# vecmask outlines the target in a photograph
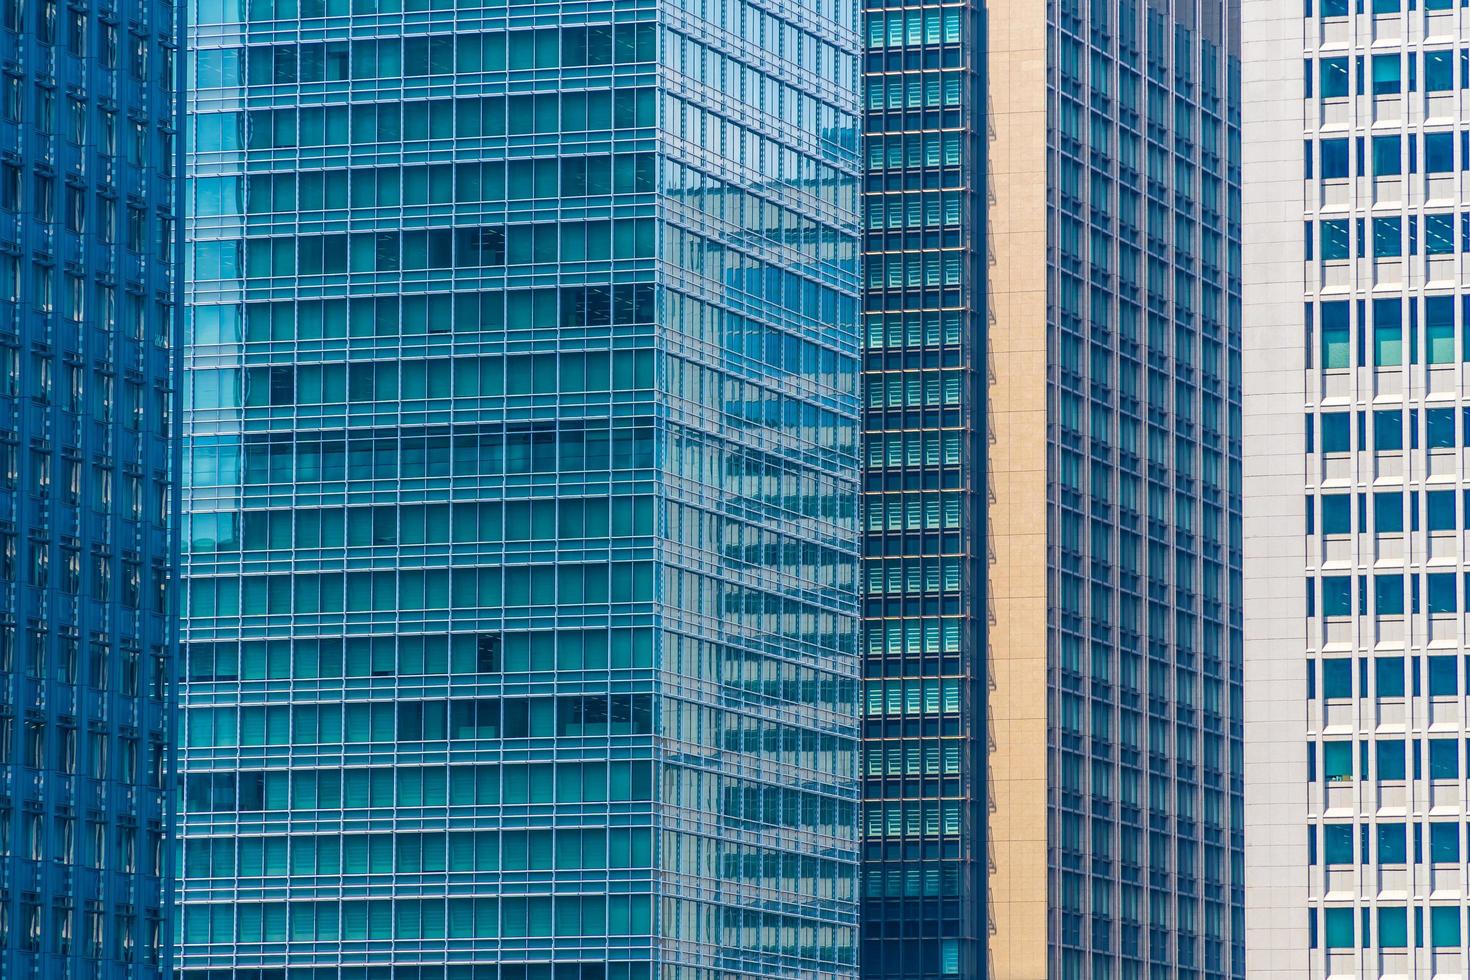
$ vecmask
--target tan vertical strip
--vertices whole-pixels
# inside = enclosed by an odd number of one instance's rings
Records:
[[[989,343],[992,376],[989,409],[993,439],[989,463],[992,497],[989,516],[993,553],[990,584],[993,620],[987,649],[991,674],[990,835],[990,963],[992,980],[1045,980],[1047,975],[1046,686],[1046,422],[1047,416],[1046,223],[1046,3],[1035,0],[993,0],[988,5],[988,100],[990,204]]]

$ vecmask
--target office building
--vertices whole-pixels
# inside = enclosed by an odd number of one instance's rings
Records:
[[[1241,784],[1240,455],[1240,41],[1235,4],[1216,0],[997,0],[987,9],[988,261],[985,404],[973,413],[988,420],[989,622],[983,651],[988,687],[988,753],[988,976],[1088,979],[1244,976]]]
[[[864,765],[862,971],[865,977],[982,976],[984,963],[985,798],[983,725],[984,671],[984,274],[983,22],[980,3],[936,2],[899,6],[869,3],[866,10],[864,391]]]
[[[201,0],[191,24],[188,403],[184,423],[186,584],[180,969],[183,979],[706,980],[740,977],[848,978],[857,975],[859,369],[857,7],[829,0],[534,4],[486,0]]]
[[[0,483],[0,976],[21,980],[60,978],[159,978],[169,975],[168,914],[172,869],[165,843],[172,806],[165,789],[172,730],[174,494],[171,442],[176,359],[174,259],[178,24],[172,4],[110,0],[90,5],[10,1],[0,4]]]
[[[1469,21],[1462,5],[1441,0],[1355,4],[1317,0],[1300,10],[1258,1],[1245,3],[1243,42],[1260,55],[1245,63],[1245,470],[1245,671],[1248,898],[1245,938],[1253,977],[1462,976],[1467,968],[1465,851],[1465,595],[1466,443],[1464,254],[1470,235],[1463,209],[1470,150],[1462,120]]]

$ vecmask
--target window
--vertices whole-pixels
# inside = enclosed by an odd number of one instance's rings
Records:
[[[1400,366],[1403,362],[1403,348],[1402,327],[1400,318],[1402,308],[1399,300],[1374,300],[1374,365],[1380,367]]]
[[[1322,220],[1319,227],[1321,258],[1325,261],[1338,261],[1350,258],[1349,220],[1344,219],[1339,220]]]
[[[1430,923],[1430,945],[1435,948],[1459,947],[1461,943],[1461,908],[1457,905],[1451,906],[1433,906],[1429,909]]]
[[[1405,610],[1404,601],[1404,583],[1402,575],[1377,575],[1373,577],[1376,614],[1380,616],[1391,615],[1403,615]]]
[[[1352,688],[1353,660],[1344,658],[1322,660],[1322,690],[1324,698],[1330,700],[1350,699],[1353,695]]]
[[[1378,929],[1378,944],[1384,948],[1406,948],[1408,944],[1407,909],[1403,907],[1385,907],[1381,906],[1377,909]]]
[[[1322,533],[1328,535],[1350,534],[1352,530],[1351,507],[1352,498],[1350,494],[1324,494],[1321,498],[1322,518],[1321,516]]]
[[[1349,780],[1353,779],[1353,743],[1349,741],[1330,741],[1322,743],[1324,778],[1329,782]]]
[[[1408,864],[1408,836],[1407,827],[1400,823],[1380,823],[1377,827],[1377,855],[1380,864]]]
[[[1374,258],[1399,257],[1403,255],[1403,219],[1399,216],[1372,217],[1373,247]]]
[[[1454,409],[1437,408],[1424,411],[1426,443],[1428,449],[1453,449],[1456,445],[1456,414]]]
[[[1349,302],[1330,302],[1322,304],[1321,335],[1321,358],[1323,369],[1344,369],[1351,366],[1350,321],[1349,314],[1350,306]]]
[[[1432,696],[1455,696],[1458,692],[1458,668],[1460,659],[1458,655],[1436,655],[1427,658],[1428,667],[1427,672],[1428,694]]]
[[[1405,743],[1403,739],[1380,739],[1375,742],[1375,752],[1377,767],[1377,776],[1378,780],[1401,781],[1406,778],[1407,770],[1405,754]]]
[[[1456,360],[1455,347],[1454,298],[1449,296],[1432,296],[1425,299],[1425,330],[1427,359],[1430,364],[1452,363]]]
[[[1342,575],[1338,576],[1327,575],[1322,577],[1323,615],[1330,617],[1344,617],[1352,615],[1352,581],[1351,576]]]
[[[1320,60],[1320,98],[1346,98],[1350,93],[1349,59],[1343,57],[1337,58],[1325,58]]]
[[[1322,827],[1324,860],[1328,864],[1355,864],[1353,836],[1354,825],[1350,823],[1327,824]]]
[[[1456,586],[1458,575],[1454,573],[1435,573],[1426,575],[1427,611],[1431,613],[1453,613],[1457,611]]]
[[[483,634],[477,637],[476,646],[476,672],[481,673],[498,673],[501,669],[501,637],[497,634]]]
[[[1452,91],[1455,87],[1455,73],[1454,69],[1455,53],[1453,49],[1446,50],[1425,50],[1424,55],[1424,85],[1426,90],[1430,92]]]
[[[1372,137],[1372,151],[1374,175],[1379,177],[1384,176],[1398,175],[1402,173],[1402,138],[1398,135]]]
[[[1461,825],[1457,822],[1450,823],[1437,822],[1429,824],[1429,856],[1432,863],[1459,863],[1461,848]]]
[[[1391,54],[1373,55],[1371,61],[1371,70],[1372,74],[1371,89],[1374,95],[1398,94],[1401,90],[1402,59],[1400,54],[1396,52]]]
[[[1379,410],[1373,412],[1374,447],[1377,452],[1398,452],[1403,450],[1403,414],[1401,410]],[[1403,530],[1401,525],[1397,530]]]
[[[1349,177],[1349,139],[1325,139],[1321,141],[1321,176],[1325,179],[1344,179]]]
[[[1423,216],[1424,232],[1425,254],[1432,255],[1446,255],[1455,253],[1455,214],[1427,214]]]
[[[1355,945],[1354,917],[1357,911],[1353,908],[1328,908],[1323,911],[1324,921],[1324,937],[1326,947],[1330,949],[1352,949]]]
[[[1425,529],[1429,531],[1451,531],[1456,529],[1456,491],[1432,491],[1425,494],[1425,507],[1426,520]]]
[[[1428,744],[1429,778],[1439,780],[1453,780],[1458,778],[1459,772],[1458,762],[1461,742],[1457,737],[1448,739],[1429,739]]]
[[[1320,415],[1321,427],[1321,452],[1330,454],[1350,452],[1351,448],[1351,423],[1352,414],[1348,412],[1325,412]]]
[[[1450,173],[1455,171],[1454,141],[1454,133],[1427,133],[1424,137],[1424,170],[1429,173]]]

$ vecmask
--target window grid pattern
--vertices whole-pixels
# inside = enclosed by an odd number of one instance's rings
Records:
[[[864,836],[862,973],[866,978],[983,976],[984,880],[982,657],[984,568],[979,486],[983,485],[981,276],[983,158],[980,142],[980,12],[974,3],[867,4],[865,69],[864,558]]]
[[[1463,178],[1470,164],[1461,109],[1469,79],[1465,10],[1457,3],[1372,3],[1365,10],[1322,0],[1304,18],[1304,127],[1306,419],[1307,698],[1309,809],[1304,843],[1311,975],[1351,970],[1365,976],[1464,971],[1466,956],[1464,877],[1465,688],[1464,683],[1464,405],[1459,376],[1468,357],[1465,336]]]
[[[1050,483],[1049,845],[1051,970],[1058,978],[1239,977],[1244,976],[1241,785],[1240,495],[1235,468],[1240,455],[1239,112],[1237,30],[1228,4],[1206,1],[1172,5],[1069,0],[1052,8],[1050,54],[1050,338],[1049,405]]]
[[[0,8],[0,338],[0,975],[27,980],[61,976],[162,978],[171,972],[166,922],[172,871],[164,837],[172,828],[168,776],[173,730],[173,463],[171,455],[175,365],[174,197],[177,109],[175,9],[167,3],[101,3],[90,7],[12,0]]]
[[[192,21],[190,304],[186,434],[186,570],[181,955],[183,978],[489,980],[712,980],[738,976],[854,976],[857,904],[857,59],[856,9],[839,3],[621,3],[599,13],[564,4],[205,2]]]

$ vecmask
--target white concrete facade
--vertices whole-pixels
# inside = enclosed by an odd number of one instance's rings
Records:
[[[1464,979],[1470,971],[1467,844],[1467,529],[1470,357],[1465,281],[1470,269],[1470,220],[1463,212],[1470,180],[1470,12],[1456,0],[1307,0],[1243,2],[1244,200],[1244,608],[1247,975],[1253,977]]]
[[[1306,466],[1302,413],[1305,397],[1302,278],[1303,224],[1301,215],[1302,133],[1302,19],[1299,5],[1272,0],[1248,0],[1242,5],[1243,431],[1244,723],[1245,787],[1246,973],[1251,978],[1305,978],[1308,961],[1306,834],[1307,803],[1306,708],[1305,524],[1302,497]]]

